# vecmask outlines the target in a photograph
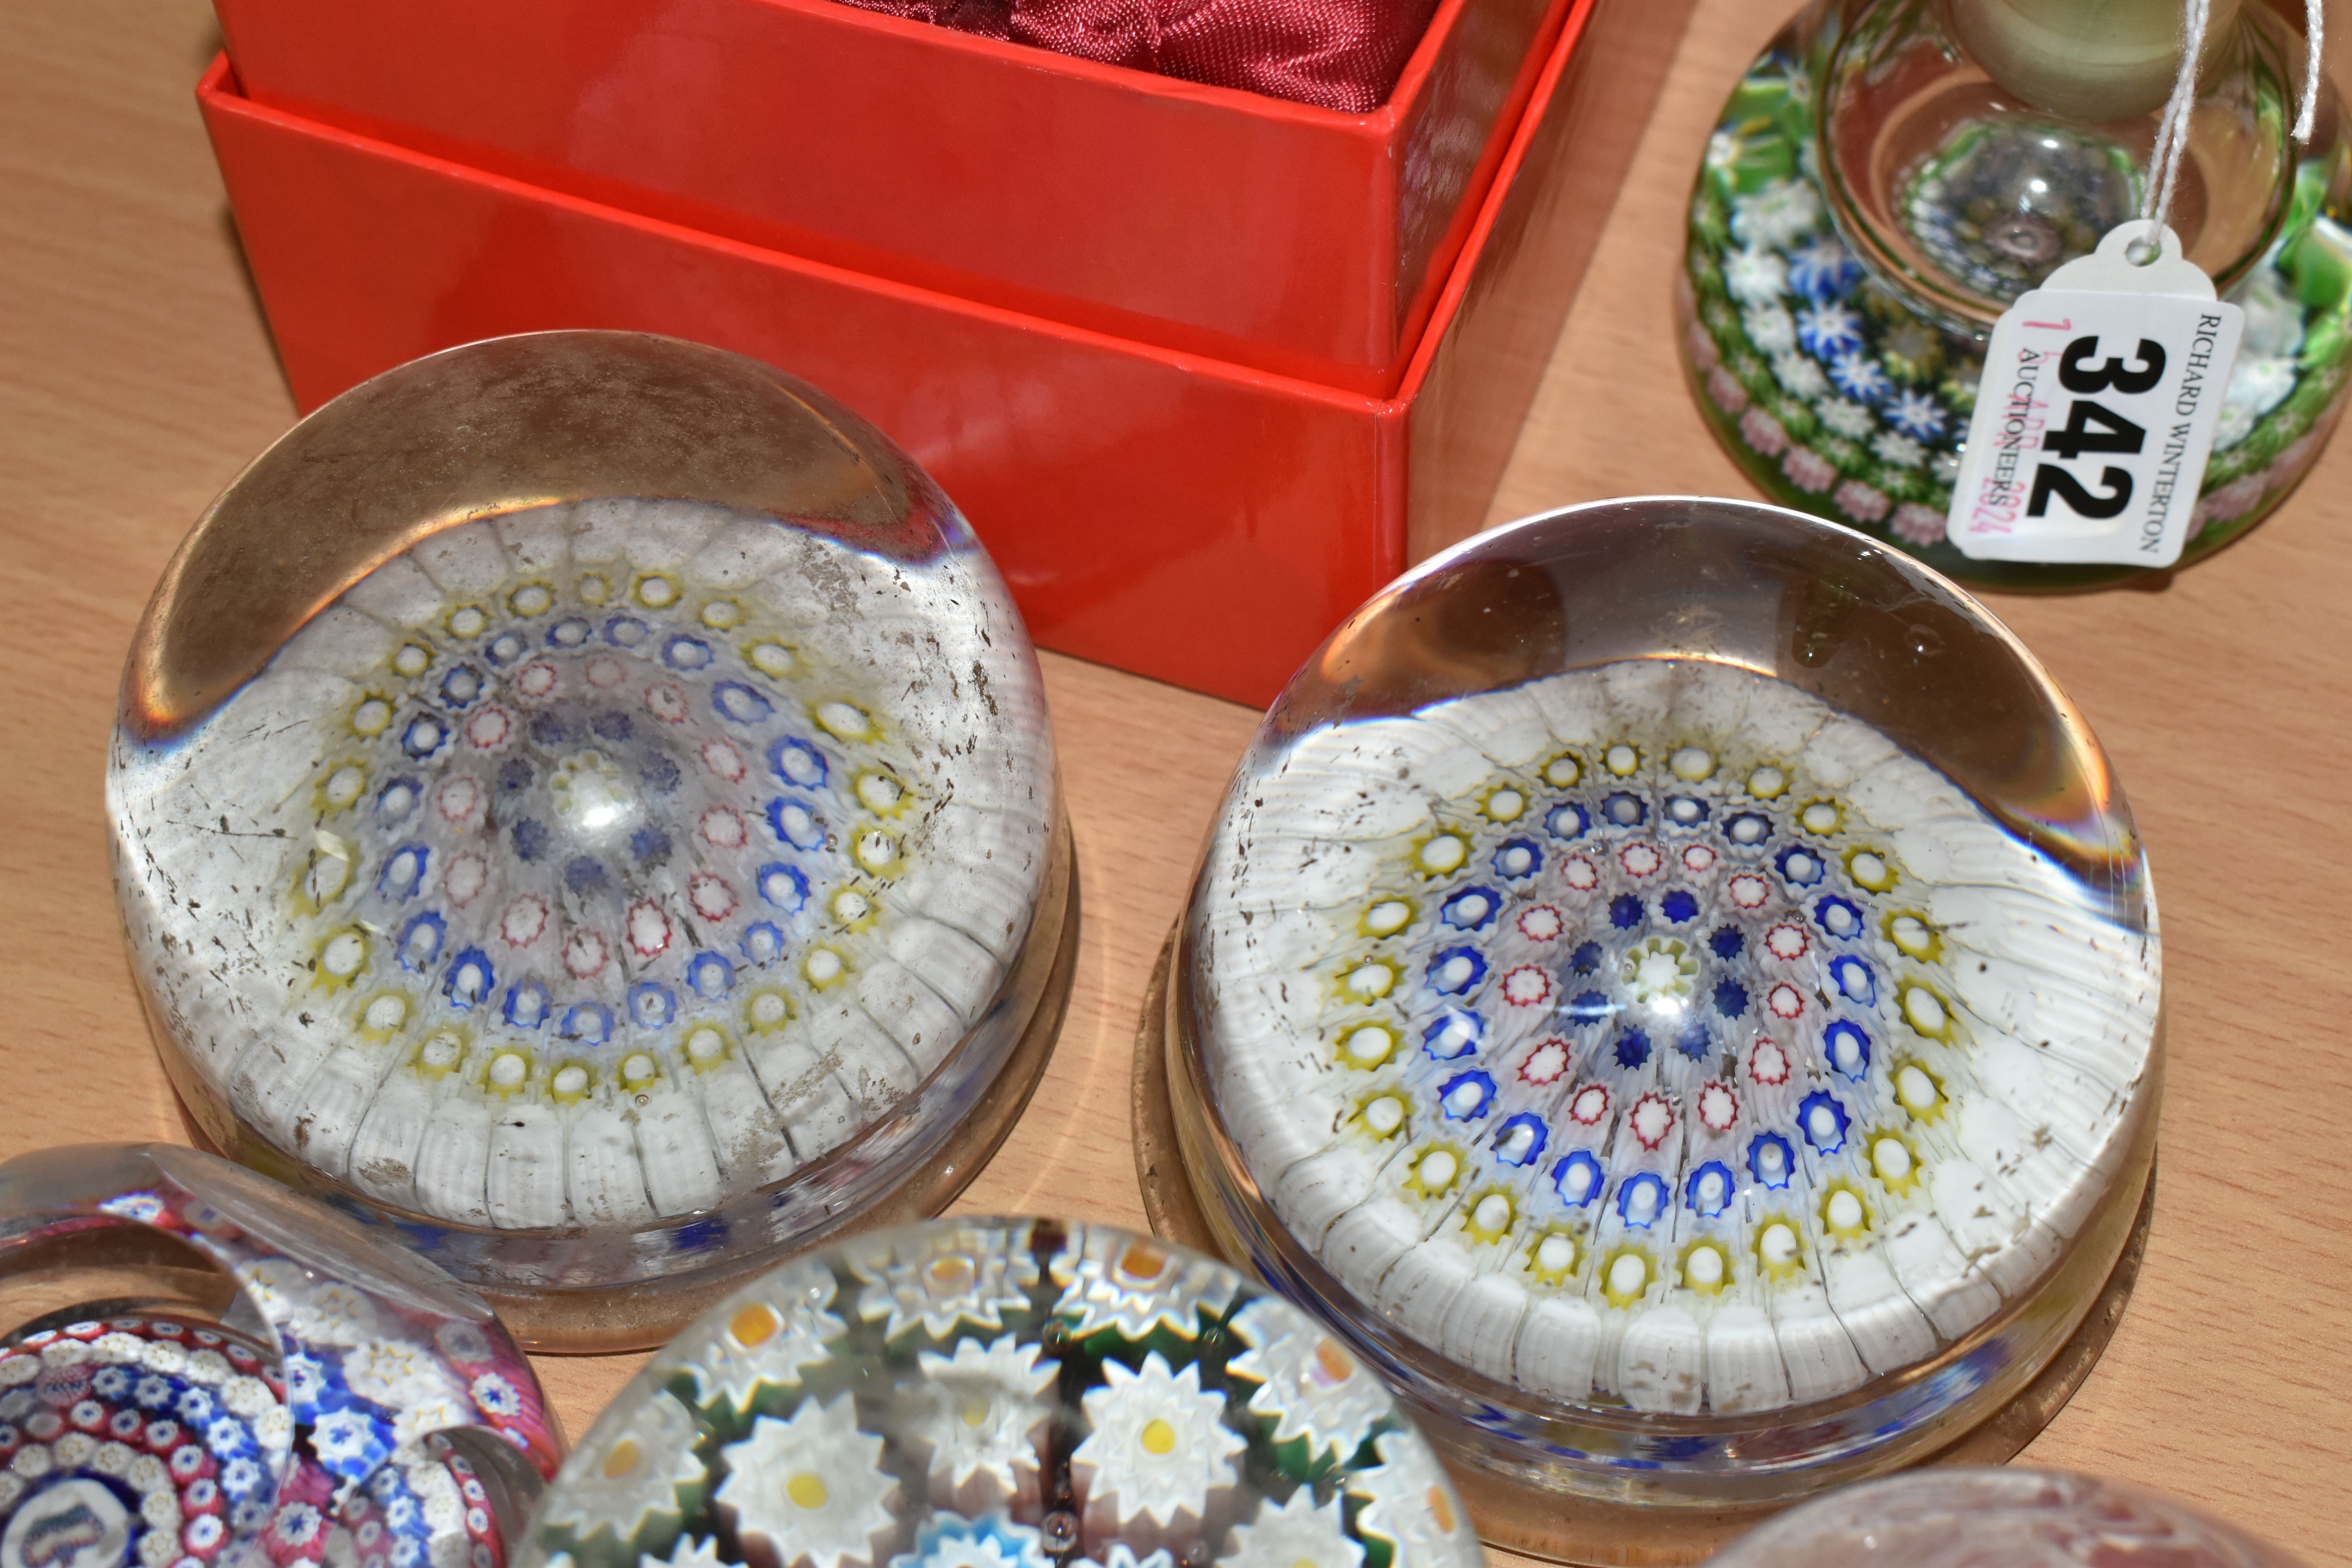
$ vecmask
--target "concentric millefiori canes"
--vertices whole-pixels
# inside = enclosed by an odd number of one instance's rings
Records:
[[[704,505],[619,500],[530,508],[435,533],[358,580],[194,734],[169,746],[118,745],[111,795],[123,829],[121,899],[136,956],[195,1070],[245,1122],[310,1170],[400,1210],[480,1227],[630,1226],[700,1211],[787,1175],[866,1131],[938,1068],[995,997],[1044,885],[1052,831],[1052,761],[1033,669],[983,558],[950,554],[916,568],[866,555],[815,533]]]
[[[1316,725],[1237,784],[1204,867],[1192,929],[1214,1106],[1280,1226],[1373,1318],[1496,1384],[1580,1405],[1723,1415],[1826,1399],[1929,1361],[2036,1284],[2127,1163],[2159,1001],[2157,939],[2099,919],[2067,872],[1887,737],[1790,685],[1730,664],[1661,658],[1578,669],[1386,718]]]
[[[542,1481],[562,1457],[557,1427],[527,1361],[478,1299],[407,1255],[396,1243],[221,1160],[182,1148],[90,1146],[26,1154],[0,1167],[0,1284],[14,1301],[64,1300],[66,1305],[0,1337],[0,1561],[9,1568],[501,1568]],[[83,1281],[108,1292],[88,1300]]]

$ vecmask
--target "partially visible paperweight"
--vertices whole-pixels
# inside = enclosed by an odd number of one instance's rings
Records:
[[[2004,310],[2140,208],[2179,54],[2183,7],[2174,0],[1821,0],[1800,8],[1734,87],[1707,140],[1694,184],[1675,298],[1680,358],[1699,414],[1759,491],[1915,553],[1968,584],[2012,591],[2069,591],[2129,580],[2142,568],[1970,559],[1947,539],[1947,517],[1980,387],[1988,332]],[[2316,463],[2341,416],[2352,355],[2352,191],[2341,174],[2350,142],[2338,94],[2323,79],[2315,137],[2300,146],[2291,137],[2306,57],[2294,23],[2273,5],[2217,5],[2183,138],[2187,177],[2168,218],[2189,255],[2246,317],[2180,564],[2231,543],[2280,505]]]
[[[716,1306],[654,1357],[593,1427],[548,1494],[517,1568],[636,1568],[645,1563],[751,1568],[1476,1568],[1480,1547],[1446,1472],[1376,1373],[1298,1310],[1209,1258],[1108,1227],[1027,1219],[942,1221],[859,1236],[782,1265]]]
[[[306,418],[229,488],[170,565],[131,650],[109,773],[120,904],[160,1050],[180,1093],[216,1146],[296,1185],[388,1219],[435,1261],[490,1294],[527,1344],[581,1350],[651,1344],[767,1259],[839,1226],[935,1212],[996,1146],[1043,1068],[1074,962],[1075,895],[1039,668],[1003,583],[954,508],[885,437],[766,365],[667,338],[573,331],[478,343],[388,372]]]
[[[9,1568],[501,1568],[520,1541],[530,1510],[562,1457],[562,1436],[527,1361],[480,1299],[380,1234],[221,1159],[178,1146],[84,1145],[26,1154],[0,1165],[0,1561]]]
[[[1750,502],[1664,497],[1598,502],[1495,529],[1400,578],[1339,627],[1269,710],[1214,824],[1170,968],[1165,1065],[1184,1171],[1217,1247],[1300,1298],[1409,1398],[1501,1544],[1581,1561],[1662,1561],[1658,1532],[1679,1530],[1678,1554],[1717,1521],[1927,1458],[2026,1401],[2038,1427],[2104,1344],[2147,1203],[2161,1079],[2161,952],[2147,865],[2126,802],[2082,718],[2011,634],[1948,582],[1847,531]]]
[[[1849,1488],[1815,1500],[1751,1532],[1710,1561],[1710,1568],[2298,1568],[2298,1558],[2153,1491],[2095,1477],[2007,1469],[1932,1469]]]

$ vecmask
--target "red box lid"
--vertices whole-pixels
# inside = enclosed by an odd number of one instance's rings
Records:
[[[216,63],[198,94],[282,362],[305,409],[403,361],[481,337],[552,328],[604,327],[669,332],[753,354],[822,385],[887,431],[940,480],[991,548],[1040,644],[1243,700],[1264,703],[1339,618],[1409,562],[1476,530],[1675,47],[1691,0],[1656,0],[1643,9],[1578,0],[1395,395],[1381,398],[1163,349],[845,270],[557,192],[254,104]]]
[[[1570,0],[1444,0],[1383,109],[1358,116],[1107,66],[864,12],[829,0],[604,0],[597,5],[482,4],[478,0],[215,0],[239,88],[254,103],[714,235],[1131,340],[1370,394],[1393,393],[1568,10]]]

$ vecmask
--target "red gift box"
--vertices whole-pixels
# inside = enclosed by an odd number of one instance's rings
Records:
[[[596,5],[422,0],[215,0],[237,85],[251,102],[558,191],[802,258],[1132,340],[1381,396],[1393,393],[1572,0],[1443,0],[1382,109],[1357,116],[1144,74],[860,11],[830,0],[600,0]]]
[[[954,496],[1004,571],[1040,644],[1197,689],[1263,705],[1339,619],[1409,563],[1477,528],[1656,90],[1690,0],[1642,8],[1622,0],[1575,0],[1391,397],[1265,372],[909,285],[562,191],[256,103],[218,60],[198,91],[257,283],[299,405],[308,408],[406,359],[490,335],[566,327],[634,328],[705,341],[769,361],[826,389],[894,437]],[[1297,249],[1261,231],[1236,238],[1278,273]],[[961,51],[982,42],[938,32],[933,47]]]

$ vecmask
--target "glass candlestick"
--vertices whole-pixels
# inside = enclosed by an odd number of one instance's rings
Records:
[[[521,1543],[528,1515],[562,1457],[562,1436],[527,1361],[479,1298],[377,1233],[225,1161],[184,1147],[89,1145],[24,1155],[0,1167],[0,1558],[10,1568],[173,1568],[335,1563],[338,1568],[496,1568]]]
[[[842,1226],[936,1212],[1002,1140],[1044,1068],[1075,963],[1075,890],[1039,669],[1007,589],[962,519],[915,464],[853,415],[761,363],[678,341],[609,331],[497,339],[401,366],[311,414],[240,478],[189,536],[142,622],[126,673],[108,781],[120,904],[160,1054],[215,1146],[301,1189],[394,1223],[413,1246],[488,1295],[527,1345],[583,1351],[649,1345],[772,1258]]]
[[[1681,352],[1700,408],[1725,447],[1771,498],[1888,540],[1968,583],[2027,590],[2088,587],[2137,574],[2138,568],[1975,562],[1945,541],[1944,522],[1991,324],[2008,305],[2137,211],[2158,120],[2178,65],[2179,6],[2165,0],[1819,0],[1786,27],[1741,81],[1709,142],[1691,206],[1685,268],[1676,292]],[[2171,220],[2186,252],[2248,316],[2184,562],[2219,549],[2275,507],[2314,462],[2340,410],[2352,321],[2352,158],[2336,94],[2323,87],[2315,139],[2300,149],[2288,137],[2304,56],[2299,38],[2267,5],[2215,5]]]

